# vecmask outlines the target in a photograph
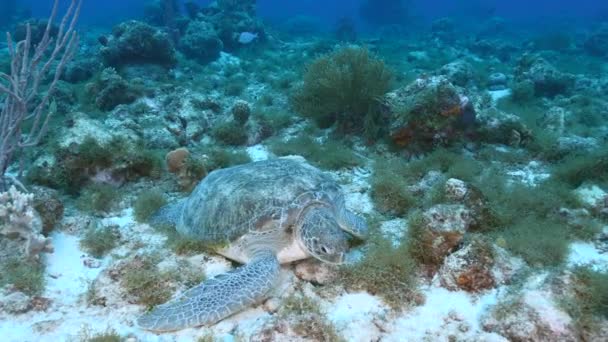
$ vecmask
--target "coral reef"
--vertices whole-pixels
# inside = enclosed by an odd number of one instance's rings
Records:
[[[210,62],[215,60],[219,57],[220,53],[224,47],[224,44],[217,34],[213,25],[205,21],[196,20],[189,23],[185,33],[181,39],[179,45],[180,50],[187,56],[196,60],[202,63]]]
[[[34,195],[20,192],[13,185],[9,190],[0,194],[0,218],[1,222],[0,229],[0,234],[6,238],[22,240],[22,253],[25,257],[35,259],[39,257],[40,253],[49,252],[53,251],[50,239],[42,235],[42,224],[38,215],[34,208],[33,203]]]
[[[256,17],[256,0],[235,1],[229,0],[217,0],[212,3],[201,13],[204,20],[212,24],[223,44],[224,48],[229,51],[233,51],[243,46],[239,41],[240,34],[244,32],[249,32],[258,35],[259,40],[264,41],[266,36],[264,27],[260,20]]]
[[[15,41],[21,41],[26,39],[27,31],[27,26],[29,25],[31,32],[31,39],[37,42],[41,41],[45,33],[48,22],[48,20],[44,19],[29,19],[21,22],[17,24],[14,30],[13,34]],[[49,31],[50,37],[56,37],[59,31],[59,27],[53,24]]]
[[[105,68],[96,82],[87,84],[87,92],[93,97],[94,95],[94,104],[100,109],[105,111],[114,109],[117,106],[121,104],[128,104],[134,102],[142,91],[136,87],[119,75],[114,68]]]
[[[458,60],[445,65],[439,69],[439,74],[446,76],[451,83],[457,86],[465,86],[472,81],[473,77],[473,68],[471,64],[466,62],[462,60]]]
[[[476,117],[475,111],[471,106],[469,99],[455,88],[446,77],[439,76],[422,79],[418,79],[407,86],[396,90],[386,95],[385,100],[391,114],[389,133],[394,143],[400,146],[411,146],[426,149],[430,147],[445,145],[458,138],[463,130],[458,127],[474,124]]]
[[[114,27],[111,37],[107,39],[107,43],[101,48],[100,53],[106,65],[114,67],[120,67],[131,64],[149,63],[162,65],[168,67],[175,65],[176,61],[175,52],[168,36],[160,30],[142,22],[132,20],[120,24]]]
[[[96,72],[102,69],[102,63],[96,58],[89,57],[87,58],[81,58],[74,60],[66,66],[66,69],[62,77],[66,81],[72,83],[77,83],[81,82],[86,81],[92,78]]]

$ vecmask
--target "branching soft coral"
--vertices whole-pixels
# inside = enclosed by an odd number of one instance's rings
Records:
[[[379,99],[389,90],[392,74],[382,60],[375,58],[367,49],[356,46],[348,46],[338,50],[331,54],[319,57],[309,65],[304,76],[304,83],[294,94],[291,99],[294,109],[303,116],[314,119],[320,127],[328,127],[336,123],[339,130],[344,133],[363,130],[368,138],[376,138],[380,130],[384,125],[382,112]]]
[[[12,238],[24,239],[25,243],[23,247],[24,254],[29,258],[36,259],[41,252],[52,252],[53,249],[50,243],[50,239],[45,237],[40,233],[42,228],[41,221],[33,207],[33,195],[19,192],[13,185],[9,190],[0,194],[0,234]]]

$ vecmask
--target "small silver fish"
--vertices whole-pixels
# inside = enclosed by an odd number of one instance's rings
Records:
[[[247,31],[240,33],[238,40],[239,43],[244,44],[248,44],[258,38],[258,34],[257,33],[245,32]]]

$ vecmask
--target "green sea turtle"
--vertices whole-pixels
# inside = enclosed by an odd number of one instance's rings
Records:
[[[211,172],[194,190],[190,196],[174,204],[161,208],[152,220],[158,223],[168,223],[176,225],[177,232],[186,237],[224,246],[216,248],[217,253],[245,265],[206,281],[187,291],[177,298],[155,308],[138,319],[139,328],[154,331],[172,331],[190,327],[213,324],[266,298],[273,287],[280,271],[280,265],[312,256],[324,262],[341,263],[349,246],[349,234],[364,239],[367,234],[367,226],[364,220],[346,209],[343,196],[338,185],[330,176],[301,160],[288,158],[254,162]]]

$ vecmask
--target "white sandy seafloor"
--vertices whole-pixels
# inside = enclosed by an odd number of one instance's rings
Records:
[[[185,329],[174,333],[156,334],[139,329],[134,323],[142,310],[141,306],[125,303],[120,306],[104,307],[86,304],[87,284],[94,280],[103,270],[111,265],[113,256],[108,256],[101,260],[98,268],[87,267],[84,262],[89,256],[80,249],[78,237],[66,231],[55,231],[51,236],[55,252],[46,256],[46,289],[43,296],[52,300],[51,306],[45,311],[32,311],[19,315],[0,314],[0,342],[58,341],[81,341],[83,337],[112,330],[131,341],[196,341],[199,337],[211,335],[222,341],[248,340],[260,332],[273,317],[260,306],[239,313],[211,327]],[[503,286],[477,294],[472,294],[462,291],[450,291],[441,287],[436,279],[421,289],[425,299],[425,303],[394,316],[380,299],[365,292],[343,293],[332,299],[321,299],[321,307],[342,336],[348,341],[451,341],[456,336],[458,341],[507,341],[503,336],[483,331],[479,318],[506,294],[507,288]],[[123,236],[132,236],[136,234],[139,240],[152,244],[162,243],[162,236],[145,225],[134,222],[131,209],[125,209],[117,216],[103,219],[104,223],[118,226]],[[573,266],[579,264],[592,264],[599,268],[608,269],[608,255],[599,251],[590,243],[577,242],[572,245],[568,265]],[[360,170],[354,170],[350,184],[345,185],[348,206],[358,206],[357,210],[366,211],[372,210],[369,198],[349,188],[360,186],[370,174]],[[254,146],[247,149],[254,161],[268,158],[268,153],[263,146]],[[383,223],[383,232],[397,237],[404,232],[393,231],[392,226],[399,226],[400,218]],[[226,265],[210,265],[205,267],[208,277],[226,271]],[[119,247],[114,255],[129,254]],[[539,306],[551,305],[543,302]]]

